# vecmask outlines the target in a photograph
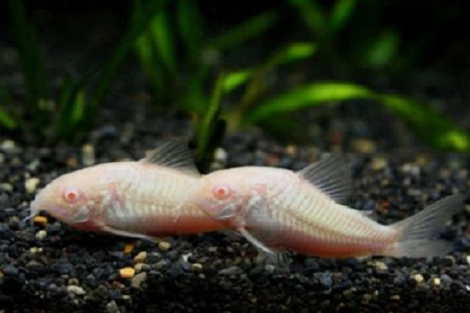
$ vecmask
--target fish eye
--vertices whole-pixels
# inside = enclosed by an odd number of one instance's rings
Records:
[[[228,197],[230,193],[230,189],[226,186],[216,186],[214,189],[214,193],[215,197],[221,200],[222,200]]]
[[[73,187],[68,187],[64,192],[64,198],[67,202],[72,203],[76,202],[79,198],[79,193],[77,189]]]

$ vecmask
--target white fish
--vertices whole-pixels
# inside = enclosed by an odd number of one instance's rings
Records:
[[[190,150],[185,146],[174,141],[168,141],[160,147],[148,153],[145,159],[133,162],[115,162],[97,165],[60,176],[40,191],[31,205],[31,218],[42,210],[46,211],[59,220],[77,229],[88,231],[106,232],[122,236],[142,238],[180,234],[190,234],[220,230],[223,226],[186,202],[188,193],[197,187],[200,176],[194,164]]]
[[[338,258],[371,256],[414,257],[423,257],[443,255],[451,251],[452,246],[449,242],[436,239],[445,222],[462,209],[465,197],[461,195],[453,195],[440,200],[417,214],[391,225],[383,225],[370,218],[369,212],[364,213],[341,204],[350,195],[351,185],[351,177],[349,167],[339,156],[329,156],[297,172],[279,168],[257,167],[243,167],[217,171],[201,178],[201,182],[192,197],[195,204],[204,212],[215,220],[222,222],[230,229],[238,232],[262,251],[271,254],[284,251],[294,251],[313,256]]]

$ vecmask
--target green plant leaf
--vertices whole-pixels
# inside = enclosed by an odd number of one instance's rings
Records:
[[[12,130],[14,129],[18,126],[14,118],[10,116],[7,112],[2,109],[2,105],[0,102],[0,126],[6,129]]]
[[[333,11],[330,16],[328,33],[331,35],[335,34],[343,29],[350,19],[353,13],[356,6],[356,0],[337,0],[334,5]]]
[[[251,77],[253,73],[253,70],[249,69],[245,70],[243,70],[228,74],[224,77],[223,85],[224,93],[229,93],[235,90],[240,87],[248,81]]]
[[[468,133],[461,129],[451,120],[430,107],[413,99],[401,96],[387,94],[377,95],[378,102],[383,104],[398,116],[404,119],[408,124],[428,145],[434,148],[445,150],[455,150],[463,152],[470,152],[470,138]]]
[[[196,135],[196,163],[201,172],[207,172],[211,163],[216,148],[220,143],[223,137],[225,123],[220,119],[221,114],[222,98],[223,98],[224,90],[223,82],[225,81],[224,74],[221,74],[217,80],[211,97],[209,107],[202,117],[198,119],[201,122],[197,124]]]
[[[316,0],[288,0],[289,3],[297,10],[305,25],[316,38],[317,39],[321,38],[327,31],[327,19],[324,13],[318,4]]]
[[[242,110],[247,106],[255,99],[262,89],[259,85],[261,81],[265,81],[267,73],[275,68],[275,67],[303,60],[312,57],[316,51],[316,46],[311,43],[305,43],[300,42],[296,43],[293,43],[286,47],[279,50],[265,62],[257,68],[243,70],[226,75],[223,83],[225,92],[228,93],[240,87],[249,81],[249,85],[240,105]]]
[[[20,59],[24,73],[25,83],[28,95],[28,101],[35,111],[37,121],[40,125],[44,120],[44,114],[39,105],[41,100],[46,100],[49,98],[47,88],[47,81],[44,71],[44,64],[42,49],[33,24],[27,16],[25,7],[22,0],[9,0],[9,4],[12,21],[12,27],[14,32]]]
[[[268,117],[273,114],[278,113],[297,110],[323,104],[327,102],[333,102],[364,98],[371,98],[375,95],[366,88],[352,84],[342,83],[329,82],[325,83],[316,83],[300,87],[266,100],[261,103],[247,113],[244,119],[249,122],[254,122]]]
[[[157,98],[161,100],[166,98],[168,91],[166,87],[165,80],[165,73],[161,65],[158,61],[157,54],[153,45],[150,36],[146,33],[144,33],[138,37],[136,41],[135,48],[138,57],[141,63],[142,69],[145,73],[146,77],[150,82],[156,94]]]
[[[317,50],[316,44],[311,43],[296,42],[298,43],[293,43],[282,49],[276,53],[265,63],[264,67],[270,69],[275,67],[279,65],[284,65],[290,63],[297,62],[312,57]]]
[[[397,53],[400,41],[400,38],[396,31],[389,30],[382,33],[371,45],[366,54],[366,60],[370,67],[375,68],[380,68],[390,64],[393,58]]]
[[[177,72],[177,63],[176,59],[175,50],[174,36],[172,33],[172,29],[169,18],[170,15],[168,5],[165,3],[157,13],[150,23],[150,32],[152,36],[154,46],[160,58],[161,62],[165,67],[168,72],[172,77],[176,76]]]
[[[221,35],[217,37],[211,42],[209,46],[213,47],[220,50],[225,50],[232,47],[240,44],[257,36],[266,31],[273,26],[277,22],[278,18],[278,14],[273,11],[269,11],[260,14],[254,17],[231,29],[226,31]]]
[[[203,20],[200,12],[198,6],[197,1],[191,0],[181,0],[177,2],[177,20],[180,34],[186,46],[189,56],[191,62],[193,65],[197,61],[200,56],[201,52],[201,41],[203,34]]]
[[[117,48],[105,64],[100,74],[99,74],[97,83],[91,95],[87,112],[85,112],[87,124],[87,128],[92,123],[99,107],[107,96],[113,81],[117,74],[121,66],[131,49],[135,46],[136,38],[146,30],[152,19],[161,7],[162,2],[157,0],[149,0],[142,8],[142,15],[137,18],[134,11],[131,17],[131,22],[126,32],[122,37]]]

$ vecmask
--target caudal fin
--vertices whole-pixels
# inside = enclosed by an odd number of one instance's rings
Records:
[[[413,258],[439,256],[449,253],[452,249],[451,243],[447,241],[436,239],[446,222],[450,220],[452,216],[459,212],[463,207],[465,196],[457,194],[446,197],[436,202],[420,212],[397,223],[391,225],[400,235],[398,242],[388,249],[386,254],[391,256],[400,257],[404,256]]]

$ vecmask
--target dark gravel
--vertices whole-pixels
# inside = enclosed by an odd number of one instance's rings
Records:
[[[288,268],[278,268],[258,258],[256,250],[242,238],[229,238],[222,233],[168,238],[158,245],[137,240],[131,253],[125,253],[126,245],[134,242],[128,239],[75,231],[49,217],[47,225],[30,225],[22,221],[28,214],[27,209],[37,190],[62,173],[93,164],[116,160],[141,158],[145,149],[154,148],[162,138],[189,135],[191,130],[186,119],[158,117],[145,113],[142,106],[132,114],[124,111],[104,111],[100,125],[79,145],[43,146],[39,140],[2,137],[0,141],[0,312],[207,312],[211,309],[218,312],[467,312],[470,304],[470,229],[467,225],[469,214],[463,211],[442,233],[443,237],[455,241],[455,251],[446,257],[419,260],[382,258],[336,260],[315,258],[292,254],[292,262]],[[368,137],[350,131],[340,142],[327,134],[344,134],[340,131],[361,121],[352,115],[345,121],[342,115],[348,107],[324,109],[321,113],[332,117],[331,122],[323,126],[317,134],[318,141],[308,146],[281,145],[272,139],[247,133],[238,133],[228,136],[223,145],[224,153],[219,151],[214,168],[259,164],[297,169],[302,168],[322,150],[341,149],[347,153],[354,173],[355,190],[350,205],[358,209],[375,210],[380,222],[389,224],[412,214],[443,196],[456,192],[468,192],[468,157],[457,154],[433,154],[417,144],[406,146],[409,140],[394,148],[387,145],[387,139],[396,135],[396,128],[390,130],[389,138],[374,132],[374,125],[365,125],[365,133],[374,134]],[[136,269],[134,278],[121,278],[120,270],[128,267]],[[386,120],[390,117],[382,112],[375,120]]]

